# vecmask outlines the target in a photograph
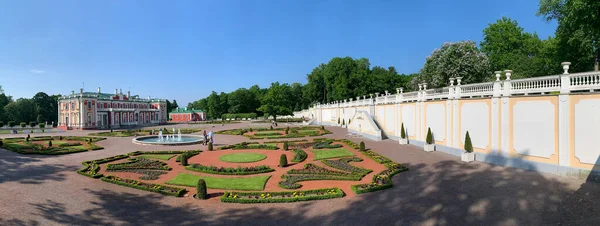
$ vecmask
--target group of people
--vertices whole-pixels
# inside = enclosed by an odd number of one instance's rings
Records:
[[[202,144],[207,145],[209,144],[207,143],[214,143],[214,140],[213,131],[211,131],[207,134],[206,130],[204,130],[203,133],[204,139],[204,143]]]

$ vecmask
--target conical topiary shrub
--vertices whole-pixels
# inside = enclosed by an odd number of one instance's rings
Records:
[[[470,136],[468,131],[467,130],[465,137],[464,148],[467,153],[471,153],[473,152],[473,148]]]
[[[405,129],[403,125],[403,122],[401,125],[401,138],[404,139],[406,138],[406,134]]]
[[[342,125],[345,125],[345,120],[342,120]]]
[[[187,166],[188,164],[188,157],[186,153],[185,153],[181,155],[181,159],[180,161],[182,166]]]
[[[280,157],[279,167],[280,165],[280,167],[284,167],[287,166],[287,156],[284,154],[283,153]]]
[[[203,179],[199,179],[197,183],[196,190],[196,197],[199,199],[207,199],[207,190],[206,183]]]
[[[337,123],[340,124],[340,119],[339,117]]]
[[[52,147],[52,141],[49,141],[48,144],[49,147]]]
[[[351,119],[348,119],[348,125],[350,125],[351,121]]]
[[[433,140],[432,133],[430,128],[428,128],[428,130],[426,138],[426,143],[429,144],[433,144]]]
[[[365,151],[365,144],[362,140],[359,145],[359,150],[361,151]]]
[[[287,141],[286,140],[283,144],[283,149],[287,151],[289,147],[289,145]]]
[[[213,151],[213,144],[210,142],[209,141],[208,147],[208,151]]]

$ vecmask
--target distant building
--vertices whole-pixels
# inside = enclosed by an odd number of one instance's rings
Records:
[[[203,110],[199,110],[183,108],[178,108],[176,109],[175,109],[169,113],[169,119],[174,122],[178,122],[197,121],[205,121],[206,119],[206,114]]]
[[[130,91],[125,95],[120,91],[116,89],[114,94],[102,93],[99,87],[97,92],[84,92],[82,88],[77,95],[74,91],[69,95],[65,95],[58,100],[58,128],[63,129],[88,129],[117,128],[130,126],[143,125],[163,124],[167,122],[166,99],[161,99],[151,98],[143,99],[138,96],[130,96]]]

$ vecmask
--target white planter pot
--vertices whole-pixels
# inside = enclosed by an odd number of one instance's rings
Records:
[[[408,144],[408,139],[406,138],[400,138],[399,140],[399,144],[404,145]]]
[[[429,152],[433,152],[435,149],[435,145],[433,144],[425,144],[424,147],[424,151]]]
[[[475,153],[469,153],[465,152],[461,154],[461,160],[464,162],[470,162],[475,161]]]

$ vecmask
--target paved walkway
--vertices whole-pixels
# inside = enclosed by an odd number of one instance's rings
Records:
[[[410,170],[394,177],[394,187],[388,190],[340,199],[284,204],[258,204],[254,205],[232,204],[164,196],[111,184],[81,176],[75,173],[82,161],[106,157],[138,150],[157,150],[191,148],[205,148],[200,145],[180,147],[145,146],[132,144],[130,138],[111,138],[100,142],[105,150],[60,156],[25,156],[0,149],[0,225],[333,225],[600,225],[600,210],[594,201],[600,200],[600,186],[566,178],[475,162],[467,164],[461,162],[455,157],[442,153],[426,153],[413,146],[401,146],[390,140],[377,142],[364,140],[368,147],[398,162],[408,165]],[[217,144],[227,144],[240,142],[247,139],[240,136],[216,135]],[[329,137],[343,138],[347,133],[340,128],[326,127],[335,133]],[[251,126],[245,123],[210,127],[214,130]],[[70,131],[63,134],[78,135],[88,133],[84,131]],[[364,141],[360,138],[350,138],[356,142]]]

